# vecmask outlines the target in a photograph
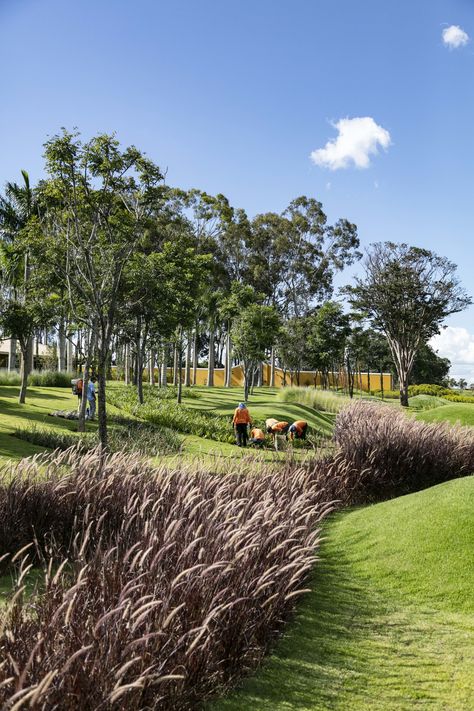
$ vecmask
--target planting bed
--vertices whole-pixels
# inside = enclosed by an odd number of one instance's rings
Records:
[[[9,481],[0,485],[0,554],[4,571],[17,569],[16,589],[4,613],[4,632],[0,644],[0,703],[10,708],[19,703],[37,709],[195,709],[204,698],[221,692],[243,672],[257,663],[301,593],[318,544],[318,528],[329,507],[311,470],[263,470],[258,477],[234,472],[217,476],[204,472],[153,470],[131,456],[111,455],[104,461],[95,451],[82,456],[72,450],[48,459],[20,464]],[[38,594],[23,595],[32,564],[45,570]]]

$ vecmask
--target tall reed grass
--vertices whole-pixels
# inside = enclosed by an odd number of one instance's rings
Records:
[[[349,402],[349,398],[340,393],[332,391],[318,390],[314,388],[304,387],[287,387],[281,389],[278,393],[278,399],[283,402],[295,403],[311,407],[324,412],[337,413]]]
[[[75,373],[69,372],[62,372],[46,370],[40,371],[32,371],[28,377],[28,386],[53,387],[71,387],[71,379],[76,377]],[[5,369],[0,369],[0,386],[19,386],[21,382],[20,374],[15,371],[9,371]]]
[[[342,496],[351,502],[365,502],[384,499],[412,492],[474,472],[474,428],[453,426],[447,423],[427,424],[410,418],[401,410],[380,404],[361,401],[349,405],[337,415],[334,432],[334,438],[339,449],[339,457],[343,466],[347,494]]]
[[[0,554],[3,566],[16,569],[16,589],[4,613],[0,650],[0,703],[3,708],[72,709],[195,709],[210,696],[232,684],[241,673],[255,666],[304,590],[305,579],[315,559],[320,523],[330,509],[312,472],[308,469],[261,470],[259,477],[235,472],[217,476],[204,471],[152,469],[135,457],[118,454],[102,459],[97,450],[82,456],[71,450],[51,457],[21,463],[0,486]],[[37,594],[24,595],[32,564],[40,563],[45,573]]]

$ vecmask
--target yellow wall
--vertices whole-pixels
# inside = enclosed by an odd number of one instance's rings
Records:
[[[384,373],[381,378],[380,373],[370,373],[370,390],[380,390],[383,380],[383,390],[392,390],[392,376],[388,373]],[[300,371],[299,386],[308,386],[321,385],[321,380],[320,373],[316,374],[316,383],[315,381],[315,371]],[[232,369],[232,386],[243,386],[244,382],[243,372],[241,366],[234,366]],[[216,368],[214,371],[214,387],[224,387],[225,381],[225,372],[223,368]],[[196,385],[204,387],[207,383],[207,376],[208,372],[207,368],[198,368],[196,372]],[[368,390],[368,378],[367,373],[362,373],[359,379],[356,375],[354,385],[355,389]],[[346,385],[344,372],[339,374],[335,374],[331,373],[329,377],[331,385],[342,387]],[[284,375],[283,370],[279,368],[275,368],[275,387],[283,387]],[[270,375],[271,367],[266,362],[263,366],[263,384],[268,386],[270,382]],[[290,374],[286,373],[286,385],[297,385],[296,378],[291,382]],[[167,368],[168,381],[172,381],[173,368]],[[193,373],[191,369],[191,381],[192,383]]]

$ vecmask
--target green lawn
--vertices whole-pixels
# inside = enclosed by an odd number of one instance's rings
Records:
[[[426,422],[434,422],[447,421],[453,424],[470,425],[474,425],[474,404],[464,403],[451,403],[448,400],[446,405],[420,413],[417,418]]]
[[[421,709],[467,711],[474,708],[474,539],[474,478],[468,477],[408,496],[366,508],[339,513],[326,524],[326,539],[312,582],[312,591],[300,604],[296,618],[256,676],[245,681],[238,692],[209,706],[215,711],[295,711],[336,709],[353,711],[375,709],[394,711]]]
[[[33,387],[28,389],[26,405],[19,405],[17,401],[19,388],[15,386],[0,386],[0,461],[15,460],[43,451],[43,448],[11,436],[17,427],[27,427],[33,424],[43,427],[77,430],[77,422],[49,417],[48,413],[55,410],[74,410],[77,406],[77,398],[67,388]],[[334,416],[326,413],[320,413],[304,406],[281,403],[276,399],[277,390],[270,388],[260,388],[250,397],[248,405],[252,418],[262,421],[269,417],[291,421],[298,419],[306,419],[314,432],[329,435],[332,429]],[[196,388],[200,398],[185,398],[183,403],[186,407],[202,409],[229,416],[229,431],[232,427],[230,418],[237,404],[243,397],[243,389],[209,388]],[[192,435],[183,435],[183,455],[187,458],[203,457],[206,461],[224,458],[239,458],[249,455],[250,450],[243,451],[233,445],[214,441]],[[264,461],[273,460],[279,456],[271,450],[258,454],[254,452],[250,455]],[[93,430],[97,427],[97,423],[88,423],[88,429]],[[109,405],[109,412],[119,412],[114,408]]]

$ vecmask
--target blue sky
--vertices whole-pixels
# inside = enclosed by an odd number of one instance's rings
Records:
[[[61,0],[0,0],[0,55],[3,88],[0,116],[0,186],[26,168],[34,179],[41,177],[43,141],[62,127],[78,127],[86,137],[99,131],[116,131],[122,143],[135,143],[167,170],[170,184],[226,193],[233,205],[245,208],[250,215],[270,210],[280,211],[298,194],[312,195],[321,200],[330,220],[346,217],[358,225],[362,244],[388,239],[426,246],[458,263],[461,280],[471,291],[474,257],[469,245],[474,229],[473,193],[474,145],[474,3],[470,0],[360,0],[226,1],[198,0],[97,0],[72,3]],[[391,138],[388,146],[379,148],[365,169],[352,164],[335,170],[311,161],[310,154],[337,139],[339,120],[368,117]],[[474,307],[452,318],[440,344],[457,364],[452,371],[474,379],[474,312]],[[454,49],[443,42],[442,32],[455,25],[468,35],[470,40]]]

